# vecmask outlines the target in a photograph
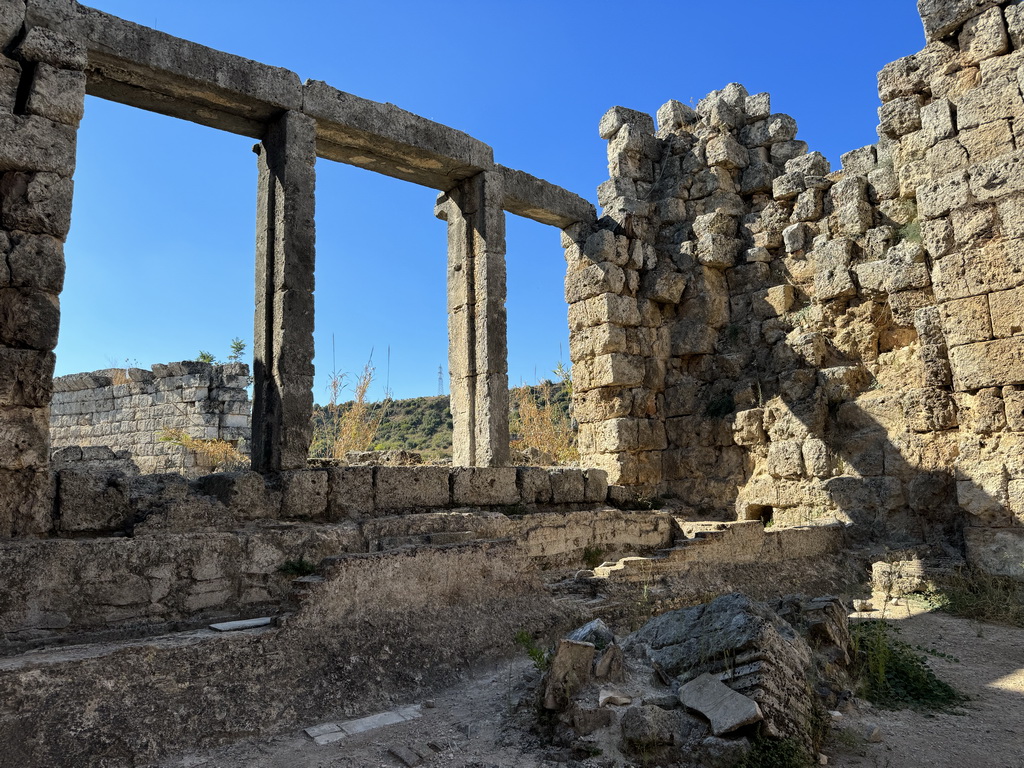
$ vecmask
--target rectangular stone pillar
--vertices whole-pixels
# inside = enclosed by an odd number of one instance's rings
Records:
[[[505,240],[505,226],[501,177],[494,171],[485,171],[465,180],[438,199],[437,215],[448,222],[448,297],[450,400],[453,419],[453,464],[457,466],[507,466],[509,457]]]
[[[259,158],[256,253],[256,302],[254,339],[252,453],[253,469],[265,473],[305,467],[312,436],[315,233],[315,123],[311,118],[291,110],[269,125],[262,142],[254,148]]]
[[[70,228],[77,131],[84,108],[87,55],[82,43],[37,26],[23,36],[25,3],[7,2],[0,7],[0,537],[47,536],[53,528],[54,484],[49,468],[49,410],[60,318],[59,298],[65,278],[64,242]]]

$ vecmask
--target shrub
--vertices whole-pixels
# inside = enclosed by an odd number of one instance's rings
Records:
[[[946,576],[939,577],[930,582],[925,596],[936,609],[956,616],[976,620],[1024,627],[1024,584],[1009,577],[995,575],[970,567],[963,567]]]

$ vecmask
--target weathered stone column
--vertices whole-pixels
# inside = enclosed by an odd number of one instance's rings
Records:
[[[263,141],[255,147],[259,167],[256,252],[256,299],[254,345],[254,395],[252,437],[252,463],[255,470],[266,473],[305,467],[312,435],[312,417],[315,233],[315,121],[299,112],[289,111],[269,125]]]
[[[505,240],[502,180],[497,172],[485,171],[463,181],[455,188],[439,197],[436,215],[448,222],[448,301],[450,398],[453,420],[453,463],[457,466],[506,466],[509,458]]]
[[[47,535],[53,527],[53,481],[48,469],[50,399],[60,318],[59,299],[65,277],[64,242],[70,227],[77,130],[84,108],[87,54],[79,42],[37,26],[21,37],[25,8],[22,3],[5,3],[0,10],[0,156],[0,537]]]

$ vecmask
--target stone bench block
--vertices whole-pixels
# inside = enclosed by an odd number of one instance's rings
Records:
[[[452,497],[454,504],[474,506],[511,505],[520,502],[520,496],[516,484],[517,473],[515,468],[507,467],[460,467],[452,469]]]
[[[374,503],[377,510],[394,510],[449,506],[451,499],[449,484],[451,470],[446,467],[419,466],[421,467],[378,467],[375,472],[374,487]]]

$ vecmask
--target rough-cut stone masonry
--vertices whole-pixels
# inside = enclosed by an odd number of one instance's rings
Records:
[[[219,365],[191,362],[154,366],[152,371],[134,368],[105,370],[56,378],[50,411],[50,440],[53,449],[103,446],[126,453],[136,473],[180,472],[191,478],[213,471],[209,458],[160,439],[164,430],[179,429],[194,438],[224,440],[243,447],[250,441],[250,405],[246,388],[249,382],[248,367],[239,363]],[[68,464],[68,450],[62,454]]]
[[[920,0],[929,45],[921,52],[888,65],[879,75],[879,143],[844,154],[838,171],[798,139],[794,118],[772,113],[768,94],[749,94],[735,83],[690,107],[670,100],[657,113],[657,130],[651,116],[616,106],[603,117],[599,131],[608,143],[610,179],[598,189],[604,215],[597,226],[570,226],[564,239],[576,413],[584,462],[607,469],[611,482],[674,491],[697,510],[794,521],[839,518],[910,541],[955,542],[963,525],[969,556],[991,571],[1024,575],[1024,192],[1024,109],[1020,74],[1024,56],[1024,6],[1016,1]]]

